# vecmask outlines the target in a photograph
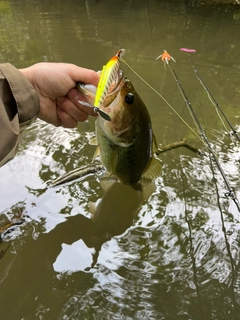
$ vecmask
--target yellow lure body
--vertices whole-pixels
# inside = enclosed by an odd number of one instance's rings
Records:
[[[108,63],[104,66],[103,67],[100,78],[95,97],[94,103],[94,107],[99,107],[103,102],[107,94],[112,83],[117,76],[117,75],[119,68],[120,63],[119,61],[121,57],[125,52],[125,49],[122,49],[118,51],[116,55],[111,58]]]

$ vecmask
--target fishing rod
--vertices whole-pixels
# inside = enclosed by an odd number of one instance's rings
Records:
[[[158,91],[154,88],[135,71],[124,59],[120,58],[120,61],[122,61],[137,77],[144,83],[154,92],[165,102],[168,106],[179,118],[188,128],[202,143],[202,140],[197,133],[197,132],[194,131],[182,117],[174,108]]]
[[[216,164],[222,176],[228,190],[225,194],[226,197],[230,197],[235,203],[239,212],[240,212],[240,208],[238,200],[235,194],[233,189],[232,189],[216,155],[212,148],[210,143],[202,127],[190,102],[187,97],[177,76],[170,62],[170,59],[174,61],[175,63],[175,61],[165,50],[164,53],[158,57],[157,58],[157,59],[161,57],[163,62],[168,66],[176,82],[180,92],[182,94],[184,101],[187,106],[192,117],[196,125],[202,139],[211,153]]]
[[[203,87],[207,93],[209,99],[214,106],[219,117],[223,124],[225,128],[226,129],[225,125],[218,111],[220,111],[225,120],[231,129],[232,131],[231,135],[235,135],[235,136],[239,142],[240,140],[240,138],[237,132],[232,125],[224,112],[220,106],[207,86],[197,70],[190,56],[190,53],[194,53],[197,51],[194,49],[181,48],[180,51],[182,51],[186,53],[188,57],[190,63],[192,67],[197,79]]]

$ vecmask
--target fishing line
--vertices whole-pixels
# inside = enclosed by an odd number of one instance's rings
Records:
[[[237,132],[232,125],[222,109],[205,83],[194,65],[189,53],[188,52],[187,53],[185,48],[182,48],[181,51],[185,52],[187,55],[190,63],[192,67],[197,79],[200,83],[206,92],[209,99],[212,104],[214,105],[216,112],[220,119],[225,129],[225,130],[229,132],[220,114],[220,112],[231,129],[232,131],[231,135],[235,135],[235,136],[239,142],[240,140],[240,138]],[[190,51],[192,52],[196,52],[196,50],[194,51]]]
[[[198,275],[197,269],[198,271],[197,264],[197,260],[194,254],[194,238],[192,229],[191,225],[192,219],[188,216],[188,212],[187,197],[185,191],[186,190],[185,185],[184,174],[182,165],[180,156],[179,158],[180,164],[181,169],[180,169],[182,180],[183,193],[184,205],[185,217],[185,221],[188,227],[189,234],[188,238],[190,250],[190,256],[192,261],[193,279],[195,286],[196,293],[199,305],[199,312],[201,315],[201,319],[204,319],[204,309],[201,297],[199,279],[197,273]]]
[[[234,258],[231,252],[231,247],[228,239],[226,226],[225,225],[223,210],[221,209],[220,198],[218,188],[216,181],[215,174],[213,168],[213,163],[211,159],[210,158],[210,163],[214,180],[215,187],[217,196],[217,201],[220,212],[220,216],[222,225],[222,231],[224,236],[227,252],[229,257],[229,261],[231,266],[231,283],[229,287],[230,287],[232,297],[234,313],[234,319],[237,319],[237,313],[236,296],[234,288],[234,284],[236,279],[235,275],[236,271],[236,263],[234,262]]]
[[[126,61],[121,58],[120,57],[120,61],[122,61],[137,77],[142,81],[153,91],[167,104],[170,108],[180,119],[193,133],[197,138],[203,142],[201,138],[199,136],[188,124],[181,116],[170,104],[159,92],[155,89],[145,80],[129,65]]]
[[[226,197],[230,197],[235,203],[237,207],[239,212],[240,212],[240,208],[238,200],[233,190],[230,185],[226,176],[221,166],[215,153],[212,148],[210,143],[198,119],[186,95],[178,78],[169,60],[167,64],[176,82],[180,92],[182,94],[184,101],[188,108],[188,109],[192,116],[199,132],[202,139],[205,143],[205,144],[211,153],[220,172],[222,176],[228,190],[225,194]]]
[[[185,222],[187,225],[189,233],[188,237],[189,247],[189,255],[192,261],[193,281],[195,285],[195,289],[197,297],[199,308],[199,312],[201,316],[200,319],[204,319],[204,310],[200,292],[200,287],[197,270],[197,265],[196,258],[194,254],[194,234],[192,226],[192,221],[190,213],[190,210],[188,209],[189,203],[186,192],[187,188],[188,180],[185,175],[184,171],[184,167],[185,167],[181,157],[180,156],[179,149],[176,153],[179,161],[180,167],[179,171],[180,171],[181,180],[182,192],[182,200],[184,204],[184,209],[185,215],[184,213]],[[177,135],[177,127],[175,121],[173,123],[175,135]]]

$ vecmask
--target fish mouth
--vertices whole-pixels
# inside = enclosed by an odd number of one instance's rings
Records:
[[[118,73],[117,74],[116,78],[111,85],[107,95],[106,96],[104,102],[100,108],[101,109],[107,108],[110,107],[111,109],[111,105],[112,103],[116,98],[122,87],[124,83],[124,77],[123,72],[119,69]]]
[[[99,108],[101,109],[109,107],[110,105],[115,99],[122,86],[123,81],[122,81],[124,77],[123,72],[119,69],[116,75],[116,77],[113,81],[105,98],[103,103]],[[93,105],[96,93],[97,87],[93,85],[88,84],[78,83],[77,85],[77,89],[81,92],[86,100],[89,104]],[[101,71],[97,73],[101,74]]]
[[[115,78],[112,83],[108,92],[107,96],[113,95],[116,91],[118,92],[120,88],[120,84],[122,79],[123,79],[123,72],[119,69],[116,76],[116,80]]]

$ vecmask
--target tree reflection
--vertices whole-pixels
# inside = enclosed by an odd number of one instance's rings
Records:
[[[134,190],[118,184],[113,185],[98,203],[92,219],[88,213],[87,199],[102,197],[98,184],[91,181],[67,188],[56,199],[54,193],[47,198],[50,219],[55,219],[57,214],[66,220],[48,232],[45,227],[45,218],[39,221],[29,220],[21,226],[22,233],[15,238],[0,261],[0,295],[2,319],[14,319],[38,317],[44,319],[108,319],[201,319],[238,320],[240,299],[239,248],[240,239],[239,217],[229,205],[222,192],[218,196],[214,180],[218,181],[219,190],[225,191],[220,178],[211,173],[209,164],[186,154],[177,161],[175,152],[163,157],[164,169],[155,194],[142,204],[141,196]],[[239,6],[202,5],[199,1],[118,1],[113,6],[111,0],[103,1],[19,1],[12,0],[0,2],[0,37],[2,62],[9,61],[20,67],[43,60],[68,61],[98,69],[112,50],[124,43],[129,51],[128,62],[160,86],[166,94],[173,95],[174,90],[166,79],[166,73],[155,69],[154,60],[163,42],[176,51],[186,41],[198,47],[198,55],[195,60],[203,77],[213,81],[207,82],[219,96],[230,118],[236,120],[237,115],[235,106],[239,100],[239,49]],[[44,182],[61,173],[90,162],[94,151],[87,147],[87,136],[72,131],[68,136],[76,134],[70,143],[65,141],[57,129],[46,131],[41,124],[26,136],[24,148],[34,145],[34,161],[41,167],[37,173]],[[94,249],[92,269],[90,263],[87,269],[74,272],[55,272],[53,266],[62,249],[63,243],[71,244],[79,240],[83,241],[88,249]],[[222,136],[210,111],[206,121],[224,164],[230,171],[232,182],[239,188],[239,155],[238,147]],[[163,143],[168,142],[173,127],[177,128],[177,135],[182,127],[154,100],[151,111],[154,116],[153,120]],[[194,93],[193,101],[205,107],[187,70],[187,66],[182,58],[177,60],[179,73],[183,76],[188,90]],[[34,210],[38,210],[46,191],[28,188],[29,196],[34,195],[38,201]],[[69,201],[56,213],[56,202],[65,195]],[[43,154],[38,150],[45,147]],[[177,107],[180,98],[176,96]],[[76,204],[74,209],[70,202]]]

